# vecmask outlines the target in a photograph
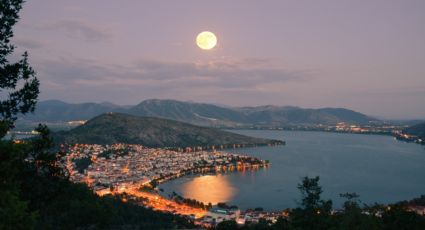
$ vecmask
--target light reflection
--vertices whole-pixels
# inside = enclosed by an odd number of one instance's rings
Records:
[[[235,196],[237,189],[231,185],[229,181],[227,176],[218,174],[219,175],[208,175],[197,177],[187,183],[184,184],[181,191],[183,197],[188,198],[195,199],[204,203],[207,204],[210,202],[213,204],[220,202],[227,202]]]

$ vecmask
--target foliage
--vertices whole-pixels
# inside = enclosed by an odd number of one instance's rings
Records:
[[[39,125],[36,130],[40,133],[36,138],[22,142],[16,142],[12,140],[0,140],[0,229],[167,229],[179,227],[192,228],[193,224],[186,219],[170,214],[161,213],[142,207],[130,202],[126,203],[122,201],[126,195],[99,197],[84,184],[75,184],[69,181],[63,170],[58,164],[61,153],[51,152],[53,142],[49,129],[43,125]],[[245,229],[412,229],[423,229],[425,225],[425,218],[407,210],[405,202],[388,206],[360,207],[357,194],[349,193],[341,195],[347,200],[341,213],[331,214],[332,202],[321,199],[322,188],[319,184],[319,177],[311,178],[305,177],[298,186],[301,193],[301,206],[293,210],[287,218],[279,218],[274,225],[262,218],[257,224],[241,227]],[[10,64],[7,58],[14,51],[14,46],[8,43],[13,34],[12,28],[18,19],[18,13],[22,6],[23,0],[1,0],[0,5],[0,92],[8,89],[8,97],[0,102],[0,139],[13,126],[18,114],[33,111],[36,103],[39,84],[34,72],[28,63],[28,54],[24,54],[22,60]],[[238,229],[237,223],[233,220],[220,222],[215,229]],[[164,122],[161,135],[169,135],[169,120]],[[183,135],[182,140],[201,141],[195,137]],[[423,204],[423,197],[414,201],[415,204]],[[192,200],[186,201],[197,205],[201,205]],[[194,126],[188,126],[184,129],[194,129]],[[216,139],[219,135],[213,132]],[[22,86],[19,90],[16,86]]]
[[[343,206],[344,208],[343,212],[338,213],[333,216],[334,221],[334,225],[340,229],[349,229],[347,230],[354,229],[379,229],[379,223],[378,219],[374,216],[369,215],[365,214],[360,205],[359,195],[355,193],[347,193],[343,194],[340,194],[340,196],[346,199]]]
[[[383,213],[382,216],[382,229],[401,230],[419,230],[425,228],[425,218],[416,214],[417,213],[406,211],[406,207],[402,204],[397,204],[389,206]]]
[[[304,177],[302,181],[298,186],[298,188],[301,194],[301,207],[294,209],[291,215],[291,224],[298,228],[302,227],[304,229],[328,229],[330,226],[330,212],[332,208],[332,201],[328,200],[329,201],[322,200],[321,197],[322,189],[319,183],[320,178],[318,177],[312,178]]]
[[[28,54],[25,52],[20,60],[11,63],[8,58],[14,51],[15,46],[10,44],[10,40],[13,36],[12,28],[16,23],[19,18],[18,14],[22,7],[23,1],[21,0],[2,0],[0,3],[0,92],[8,97],[0,99],[0,138],[4,137],[9,129],[14,128],[14,122],[17,118],[17,113],[23,113],[23,114],[34,111],[39,92],[39,82],[35,75],[35,71],[31,67],[28,62]]]
[[[44,125],[40,125],[35,129],[40,134],[35,138],[23,141],[5,140],[0,140],[0,229],[121,229],[125,228],[136,229],[157,229],[172,228],[176,226],[191,227],[191,223],[180,217],[161,213],[130,203],[123,203],[120,197],[99,197],[90,190],[86,185],[70,183],[58,161],[62,154],[51,151],[53,143],[49,129]],[[9,92],[8,97],[0,101],[0,138],[4,136],[13,126],[18,114],[30,112],[35,108],[39,84],[34,72],[28,63],[26,52],[21,60],[16,63],[9,63],[7,57],[14,51],[14,46],[9,44],[9,40],[12,36],[12,26],[18,21],[18,13],[22,6],[23,0],[1,0],[0,8],[0,93]],[[18,85],[23,87],[17,89]]]
[[[217,225],[216,230],[230,230],[237,229],[237,223],[233,220],[227,220],[223,221]]]
[[[336,213],[330,213],[331,202],[323,200],[319,197],[323,190],[319,184],[320,177],[316,177],[312,178],[304,177],[302,181],[298,186],[301,193],[301,198],[300,206],[292,210],[287,218],[281,217],[273,224],[264,220],[260,220],[259,223],[225,229],[255,230],[253,229],[280,230],[297,230],[320,229],[345,230],[360,230],[365,229],[369,230],[380,229],[394,230],[399,229],[411,229],[415,230],[424,229],[425,223],[425,217],[419,215],[414,212],[408,211],[406,205],[415,201],[420,201],[423,197],[415,199],[410,202],[403,202],[387,206],[379,205],[361,207],[361,202],[357,193],[347,193],[339,195],[346,199],[343,206],[343,210]]]
[[[420,197],[413,199],[411,201],[407,202],[412,205],[416,205],[425,206],[425,195],[421,195]]]
[[[176,202],[180,204],[185,204],[191,207],[207,210],[213,207],[211,203],[207,204],[205,204],[202,202],[195,199],[185,198],[181,196],[174,192],[173,193],[171,196],[172,199]]]
[[[90,166],[92,162],[90,157],[83,157],[85,158],[80,158],[72,160],[74,161],[76,165],[76,169],[77,169],[79,173],[84,173],[84,169],[85,170]]]
[[[57,155],[48,152],[46,148],[50,145],[44,142],[49,139],[45,137],[47,131],[43,125],[39,130],[42,134],[35,139],[19,144],[9,141],[0,141],[0,177],[1,181],[0,200],[0,229],[55,229],[58,225],[62,229],[91,228],[96,229],[120,228],[125,226],[133,228],[151,229],[170,228],[177,226],[192,226],[189,222],[179,217],[168,214],[159,213],[131,203],[123,203],[119,197],[97,197],[85,184],[73,184],[65,177],[61,168],[55,163]]]

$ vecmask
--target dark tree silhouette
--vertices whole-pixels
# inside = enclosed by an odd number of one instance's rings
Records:
[[[233,220],[226,220],[221,222],[217,225],[216,230],[234,230],[238,228],[237,223]]]
[[[329,229],[330,225],[330,212],[332,208],[332,201],[330,200],[326,201],[321,199],[322,188],[319,184],[320,178],[317,176],[313,178],[304,177],[301,182],[298,186],[301,196],[300,208],[296,208],[291,214],[291,219],[292,225],[298,228],[307,229]]]
[[[321,199],[322,188],[319,184],[320,177],[318,176],[317,176],[313,178],[304,177],[302,181],[298,186],[299,191],[300,191],[302,196],[301,200],[301,204],[302,208],[309,211],[316,212],[321,208],[324,203]]]
[[[10,40],[13,36],[12,28],[16,23],[19,18],[18,14],[22,7],[24,0],[1,0],[0,3],[0,93],[1,97],[0,104],[0,138],[5,136],[8,130],[14,127],[14,121],[16,120],[19,113],[23,114],[34,111],[39,92],[39,82],[35,75],[35,71],[31,67],[28,62],[28,55],[26,51],[23,55],[21,59],[15,62],[10,62],[8,58],[14,52],[15,46],[10,44]]]

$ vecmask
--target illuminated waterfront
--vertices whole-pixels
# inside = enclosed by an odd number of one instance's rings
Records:
[[[232,154],[214,151],[180,152],[162,149],[148,148],[141,145],[117,144],[112,145],[77,144],[63,148],[68,153],[62,157],[61,163],[68,173],[71,181],[85,183],[100,196],[110,194],[123,195],[123,200],[133,200],[140,205],[147,206],[157,210],[199,218],[205,215],[207,209],[205,205],[189,205],[178,200],[161,197],[155,190],[157,184],[189,174],[224,172],[238,170],[244,171],[249,170],[256,170],[268,166],[267,162],[256,158],[239,154]],[[215,180],[202,181],[187,190],[196,191],[195,187],[203,186],[205,193],[209,194],[208,200],[230,199],[232,193],[230,187],[221,179]],[[218,192],[207,192],[219,188]]]
[[[167,193],[175,191],[185,197],[195,198],[206,203],[213,193],[214,201],[226,201],[243,209],[248,208],[262,207],[271,210],[279,210],[296,206],[295,200],[299,198],[299,193],[296,188],[302,176],[320,176],[324,191],[324,196],[333,199],[336,207],[340,206],[339,193],[354,192],[359,193],[362,201],[369,203],[373,202],[388,203],[412,198],[424,193],[425,189],[425,181],[423,172],[425,163],[425,150],[423,146],[396,141],[393,137],[387,136],[327,133],[323,132],[244,130],[237,133],[261,137],[283,139],[287,142],[286,146],[264,147],[228,150],[234,152],[241,152],[263,159],[270,160],[271,166],[267,169],[252,171],[226,173],[218,176],[200,176],[182,178],[165,183],[160,186]],[[212,180],[216,185],[204,190]],[[231,193],[224,192],[227,188]],[[217,180],[223,180],[223,182],[214,182]]]
[[[182,188],[185,192],[185,196],[198,200],[205,203],[210,203],[215,204],[219,202],[227,202],[233,200],[236,194],[237,190],[231,183],[226,176],[220,174],[216,175],[208,175],[192,178],[189,183],[185,183]]]

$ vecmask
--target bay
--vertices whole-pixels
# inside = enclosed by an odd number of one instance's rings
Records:
[[[364,203],[371,204],[375,202],[382,203],[390,203],[413,198],[425,193],[425,150],[423,146],[415,144],[400,142],[389,136],[352,134],[321,132],[297,131],[247,130],[228,130],[241,134],[258,137],[285,140],[287,145],[281,146],[231,149],[225,151],[245,154],[268,160],[272,163],[269,168],[256,171],[233,172],[215,175],[189,176],[170,181],[160,185],[166,195],[174,191],[185,197],[199,200],[206,203],[226,202],[237,206],[243,209],[261,207],[267,210],[280,210],[296,206],[300,196],[297,185],[304,176],[320,176],[320,183],[324,191],[322,198],[332,199],[336,208],[340,208],[343,201],[339,198],[339,194],[347,192],[356,192]]]

